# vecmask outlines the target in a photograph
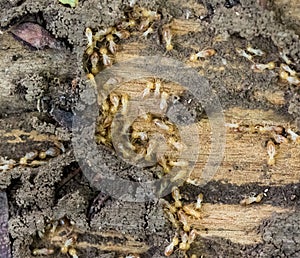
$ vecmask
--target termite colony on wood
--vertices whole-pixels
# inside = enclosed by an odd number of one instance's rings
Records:
[[[254,48],[250,45],[248,45],[246,49],[246,50],[240,48],[236,48],[236,50],[237,54],[247,59],[252,62],[251,69],[255,72],[262,72],[266,70],[273,70],[278,67],[276,67],[276,63],[273,61],[266,63],[268,64],[255,63],[254,60],[255,57],[260,57],[265,55],[265,52],[260,49],[256,48]],[[300,85],[300,81],[299,76],[296,71],[291,68],[290,65],[293,65],[292,61],[290,60],[284,52],[279,52],[280,58],[285,62],[280,64],[279,69],[279,78],[284,81],[289,83],[289,84],[298,86]]]
[[[181,195],[179,191],[178,187],[173,187],[172,192],[173,203],[170,203],[164,199],[161,199],[161,203],[163,207],[165,215],[172,225],[175,228],[176,232],[169,245],[165,249],[164,256],[169,256],[173,253],[175,249],[185,252],[189,250],[197,235],[196,229],[193,229],[189,221],[191,216],[194,219],[200,219],[201,215],[200,210],[202,206],[203,194],[201,193],[198,195],[196,203],[184,205],[181,200]],[[197,257],[194,253],[190,257]]]
[[[75,248],[78,235],[75,230],[74,222],[65,217],[58,220],[48,221],[43,231],[39,231],[38,234],[39,238],[52,245],[60,248],[60,252],[64,254],[69,254],[73,258],[78,258],[76,249]],[[47,255],[54,254],[55,250],[52,248],[41,247],[43,248],[37,248],[33,249],[32,254],[35,255]]]
[[[6,141],[8,145],[9,143],[14,144],[23,143],[26,141],[20,138],[24,136],[34,143],[38,143],[40,144],[44,143],[44,147],[38,146],[40,147],[34,147],[33,150],[26,152],[23,156],[18,159],[9,159],[6,157],[0,157],[0,171],[6,171],[11,169],[17,166],[26,166],[35,167],[40,166],[46,164],[49,159],[56,157],[65,151],[64,145],[57,139],[49,135],[43,134],[39,134],[35,131],[28,132],[24,132],[20,130],[8,132],[2,135],[2,141]],[[6,138],[10,138],[10,140],[6,140]],[[12,141],[11,137],[15,138]]]
[[[125,257],[139,258],[139,254],[146,252],[149,248],[145,243],[136,241],[134,238],[129,235],[117,232],[112,230],[106,232],[88,231],[81,230],[77,227],[75,222],[65,216],[59,219],[47,219],[44,229],[37,232],[35,243],[32,246],[32,254],[36,256],[45,255],[56,255],[55,258],[60,253],[68,255],[68,257],[77,258],[79,257],[77,250],[94,249],[105,252],[114,252],[119,254],[118,258],[124,258],[123,254],[127,254]]]
[[[124,158],[128,158],[133,151],[136,156],[136,161],[144,159],[147,161],[152,161],[156,159],[158,165],[162,167],[164,173],[168,173],[174,167],[187,167],[187,162],[177,160],[178,153],[182,152],[185,147],[180,141],[179,133],[175,125],[171,122],[162,114],[166,112],[168,106],[168,102],[174,92],[164,86],[164,82],[158,79],[149,78],[145,84],[143,89],[139,96],[143,100],[152,97],[160,102],[158,104],[160,110],[159,115],[150,113],[151,112],[142,115],[136,119],[127,131],[120,130],[122,135],[129,134],[130,141],[125,144],[120,143],[116,148],[120,151]],[[105,29],[93,31],[91,28],[86,28],[85,34],[88,43],[85,52],[84,60],[88,60],[85,66],[88,72],[87,78],[96,89],[97,85],[94,76],[107,67],[111,66],[114,61],[113,57],[120,48],[118,44],[120,40],[127,39],[132,35],[138,35],[146,37],[153,32],[161,18],[160,14],[155,11],[148,10],[135,4],[135,2],[131,2],[130,7],[126,13],[126,17],[114,26]],[[102,99],[98,93],[98,104],[100,108],[100,114],[97,120],[97,124],[95,136],[97,144],[103,144],[113,148],[112,139],[112,123],[118,112],[124,117],[128,114],[128,102],[134,99],[127,90],[122,91],[117,89],[109,93],[106,99]],[[165,45],[166,50],[169,51],[173,49],[172,40],[172,31],[169,24],[162,26],[162,40]],[[157,153],[159,147],[159,143],[151,138],[157,132],[166,139],[169,147],[165,154]]]
[[[94,75],[98,74],[100,71],[113,64],[113,58],[116,53],[121,47],[117,44],[121,40],[128,39],[132,35],[141,35],[145,37],[154,32],[155,23],[161,19],[160,15],[155,11],[151,11],[134,4],[126,15],[126,17],[114,26],[103,29],[93,30],[90,28],[86,28],[85,33],[87,41],[87,47],[85,51],[85,55],[84,59],[89,61],[85,65],[88,72]],[[167,43],[167,48],[170,47]],[[166,35],[169,33],[165,33]]]
[[[130,87],[133,92],[126,91],[122,91],[122,86],[118,89],[110,93],[106,99],[100,101],[101,108],[100,115],[97,122],[95,138],[97,143],[112,147],[112,126],[114,118],[117,114],[124,118],[124,127],[118,129],[118,136],[119,142],[116,148],[122,154],[123,158],[130,158],[130,153],[134,153],[134,160],[137,162],[142,161],[151,162],[161,167],[164,174],[169,173],[174,167],[184,170],[188,166],[188,162],[179,158],[179,155],[187,148],[181,140],[180,134],[176,125],[170,121],[165,115],[168,105],[168,101],[174,95],[180,94],[181,90],[176,91],[172,86],[173,92],[170,93],[171,87],[167,82],[157,79],[145,78],[144,82],[136,81],[136,84],[131,82]],[[126,117],[128,114],[128,103],[131,98],[134,99],[137,98],[142,100],[151,102],[152,109],[139,115],[127,125]],[[176,179],[180,179],[181,175],[183,178],[186,174],[182,172],[176,175]],[[129,143],[127,140],[121,141],[119,140],[128,135]],[[159,140],[164,139],[164,148]],[[142,84],[144,85],[143,90],[140,90]],[[155,137],[159,134],[159,138]],[[155,175],[160,177],[160,174]]]
[[[275,165],[276,148],[282,144],[294,143],[299,144],[300,142],[300,136],[290,128],[286,128],[282,126],[278,125],[263,125],[257,124],[253,126],[253,125],[248,126],[236,123],[226,123],[225,126],[231,130],[235,132],[245,132],[254,133],[267,134],[270,138],[266,144],[266,150],[268,157],[267,164],[271,166]]]

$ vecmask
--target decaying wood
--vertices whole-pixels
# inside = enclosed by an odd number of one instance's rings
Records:
[[[300,144],[290,142],[281,144],[276,148],[275,165],[271,166],[267,164],[268,156],[265,143],[273,136],[267,133],[259,133],[248,131],[239,131],[227,127],[226,136],[226,144],[223,161],[212,179],[217,181],[241,185],[252,183],[265,186],[274,185],[280,186],[292,183],[298,183],[300,178]],[[24,48],[22,44],[12,39],[10,35],[0,35],[1,48],[7,51],[0,51],[0,80],[4,82],[0,84],[0,100],[2,107],[10,107],[13,102],[14,106],[10,108],[15,111],[24,109],[28,106],[28,102],[19,100],[17,95],[12,94],[17,82],[22,76],[19,71],[25,74],[35,73],[36,71],[49,70],[59,76],[65,76],[72,65],[65,63],[70,61],[64,52],[57,52],[53,50],[48,50],[42,53]],[[202,218],[198,220],[191,220],[191,222],[199,232],[202,237],[221,237],[242,244],[252,244],[261,242],[261,237],[256,229],[264,219],[270,218],[273,213],[285,213],[293,210],[269,205],[256,204],[245,207],[239,205],[217,204],[204,203],[202,210]],[[294,127],[283,117],[271,110],[267,111],[244,109],[239,107],[224,110],[226,123],[236,124],[249,128],[259,125],[274,125],[286,128]],[[209,120],[203,118],[198,124],[200,140],[201,138],[200,154],[190,179],[200,179],[202,171],[210,154],[211,132]],[[121,62],[133,57],[138,57],[146,46],[139,43],[132,43],[121,46],[122,50],[115,57],[114,62]],[[201,31],[201,27],[188,21],[174,20],[171,26],[177,35],[183,35],[189,32],[189,27],[193,31]],[[275,105],[281,105],[285,102],[280,91],[271,98],[269,93],[261,91],[257,92],[258,98],[268,97],[267,101]],[[124,251],[124,246],[102,246],[82,243],[82,247],[95,247],[103,250]],[[137,252],[137,247],[145,251],[148,247],[143,244],[132,242],[125,251],[130,252]],[[11,62],[12,55],[22,52],[22,58],[16,61],[13,68],[9,68],[5,65]],[[132,92],[141,92],[144,85],[131,83],[127,89]],[[54,68],[48,68],[54,63]],[[193,67],[198,65],[189,64]]]
[[[268,156],[266,148],[266,142],[272,138],[270,133],[262,133],[236,132],[228,127],[226,135],[226,144],[223,161],[213,179],[235,184],[239,185],[253,183],[257,183],[261,185],[280,185],[292,183],[298,183],[300,178],[300,144],[293,142],[284,143],[280,144],[276,150],[277,154],[275,157],[276,162],[274,166],[268,166],[267,163]],[[278,115],[272,111],[251,110],[236,108],[225,111],[226,122],[239,124],[251,127],[251,126],[260,125],[266,126],[271,125],[282,126],[289,129],[291,126],[284,117]],[[210,151],[210,127],[207,119],[200,122],[200,138],[203,145],[201,156],[201,160],[199,160],[191,177],[196,177],[201,174],[202,169],[204,166]]]
[[[75,57],[70,54],[70,52],[65,49],[60,50],[52,49],[36,50],[29,46],[25,46],[22,42],[15,39],[11,33],[5,30],[0,36],[0,43],[1,47],[0,56],[0,104],[1,102],[0,113],[15,113],[21,110],[32,109],[36,109],[36,102],[34,101],[31,103],[23,99],[18,92],[17,87],[21,80],[27,76],[38,75],[44,73],[48,73],[60,78],[72,77],[72,74],[76,74],[76,70],[72,71],[75,63],[76,65]],[[47,84],[42,86],[47,88]]]
[[[258,228],[262,221],[271,217],[275,213],[283,213],[291,211],[291,209],[276,207],[269,205],[250,205],[246,207],[239,205],[215,204],[210,204],[208,203],[203,205],[201,212],[203,217],[199,220],[190,219],[190,224],[193,225],[198,232],[200,236],[205,238],[212,237],[219,237],[230,240],[235,243],[248,245],[262,242],[261,236],[258,232]]]

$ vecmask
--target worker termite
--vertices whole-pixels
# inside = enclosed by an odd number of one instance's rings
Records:
[[[176,220],[174,215],[170,210],[166,209],[164,209],[164,211],[168,220],[171,222],[173,227],[177,229],[179,228],[179,226],[177,220]]]
[[[86,28],[85,33],[86,37],[88,42],[87,47],[92,47],[94,45],[93,42],[93,34],[91,29],[90,28]]]
[[[289,66],[285,64],[281,64],[280,67],[281,69],[287,72],[292,76],[296,76],[296,71],[292,70]]]
[[[281,51],[279,53],[280,57],[284,60],[285,63],[289,65],[290,64],[292,64],[292,61],[287,57],[286,53],[285,53]]]
[[[278,134],[274,134],[273,137],[277,144],[278,143],[280,144],[284,143],[288,143],[287,137],[286,139],[284,136]]]
[[[99,73],[100,69],[99,68],[98,61],[99,63],[99,56],[97,52],[93,52],[90,56],[90,59],[92,67],[91,71],[94,75],[95,74]]]
[[[85,33],[88,43],[87,46],[86,51],[85,51],[87,55],[91,55],[94,51],[95,43],[93,40],[93,36],[92,31],[90,28],[86,28]]]
[[[175,235],[172,240],[170,244],[166,247],[164,253],[166,257],[167,255],[167,257],[171,255],[173,253],[174,249],[174,247],[178,245],[179,241],[178,237],[176,236],[178,235]]]
[[[106,47],[101,47],[99,51],[102,56],[102,58],[104,66],[110,66],[112,65],[112,61],[108,55],[108,51]]]
[[[68,250],[69,256],[70,254],[72,258],[78,258],[77,252],[75,248],[71,248]]]
[[[66,254],[68,251],[70,247],[70,246],[74,244],[76,240],[76,239],[72,237],[66,240],[61,248],[61,253]]]
[[[99,30],[95,33],[94,37],[93,37],[95,41],[101,41],[105,35],[109,34],[110,33],[114,30],[116,29],[113,27],[107,27],[109,28]]]
[[[143,18],[140,23],[138,29],[139,31],[143,31],[147,29],[148,29],[148,28],[150,25],[151,20],[148,18]]]
[[[268,162],[268,165],[274,165],[275,163],[275,159],[274,157],[276,153],[276,150],[274,142],[271,140],[269,140],[267,144],[267,152],[269,156],[268,160],[267,164]]]
[[[146,88],[143,90],[142,94],[142,98],[143,98],[147,97],[154,88],[155,87],[153,82],[148,81],[146,84]]]
[[[248,45],[246,49],[248,52],[257,56],[263,56],[265,54],[262,50],[258,49],[251,48],[253,47],[250,45]]]
[[[27,165],[28,163],[28,161],[30,161],[37,157],[38,155],[38,151],[32,151],[27,153],[26,153],[24,157],[20,158],[19,164],[22,165]]]
[[[162,121],[163,120],[158,119],[154,119],[153,121],[156,127],[160,129],[165,131],[169,131],[171,130],[170,126],[169,126]]]
[[[148,136],[146,132],[141,132],[133,131],[131,135],[132,138],[135,139],[139,138],[143,141],[146,141],[148,138]]]
[[[154,84],[155,86],[154,95],[155,97],[159,97],[160,93],[161,85],[161,81],[160,80],[156,80]]]
[[[159,14],[155,11],[148,10],[144,8],[142,8],[141,11],[142,16],[146,17],[150,19],[150,21],[152,21],[160,19],[160,14]]]
[[[126,39],[130,37],[130,32],[126,30],[116,30],[115,28],[112,32],[113,35],[115,35],[120,39]]]
[[[153,33],[154,31],[152,27],[150,27],[144,32],[143,32],[142,36],[146,38],[149,34]]]
[[[186,167],[188,166],[188,162],[184,160],[176,161],[170,160],[169,162],[170,166],[181,167]]]
[[[41,159],[45,159],[47,156],[54,157],[58,156],[60,154],[60,150],[59,149],[54,147],[51,147],[49,148],[45,151],[41,151],[39,154],[39,158]]]
[[[130,19],[127,21],[123,21],[118,27],[118,28],[123,29],[131,28],[135,26],[136,26],[136,21],[134,19]]]
[[[281,71],[280,74],[279,73],[281,79],[285,80],[289,83],[293,85],[299,85],[300,83],[300,79],[298,77],[294,76],[289,76],[289,74],[285,71]]]
[[[188,242],[189,244],[193,243],[196,238],[197,234],[197,233],[193,228],[189,233],[188,238]]]
[[[201,192],[197,197],[197,201],[195,207],[196,211],[197,210],[201,209],[203,200],[203,195]]]
[[[190,249],[190,243],[188,241],[188,236],[186,232],[182,232],[181,235],[181,243],[179,245],[179,249],[183,251],[186,251]]]
[[[16,161],[12,159],[10,159],[8,160],[0,156],[0,171],[2,166],[3,171],[4,170],[6,170],[11,168],[14,167],[15,163],[16,165]]]
[[[184,208],[183,209],[186,213],[187,214],[198,219],[199,218],[201,217],[201,213],[193,208],[193,207],[186,205],[182,207]]]
[[[181,210],[180,209],[177,213],[178,217],[178,220],[182,223],[183,229],[186,232],[190,231],[190,226],[188,222],[188,218],[186,214]]]
[[[170,27],[165,27],[163,30],[162,35],[163,33],[163,38],[166,43],[166,45],[165,46],[167,51],[171,51],[173,49],[173,45],[171,43],[172,37],[172,33]]]
[[[198,52],[199,53],[193,54],[190,56],[190,61],[194,62],[198,60],[200,58],[205,58],[210,57],[216,54],[216,51],[213,49],[207,49],[203,50]]]
[[[164,199],[160,199],[160,202],[164,208],[168,209],[172,214],[176,214],[177,210],[175,206],[170,204],[169,202]]]
[[[163,92],[161,93],[160,108],[161,110],[165,110],[166,109],[168,105],[167,102],[169,98],[169,94],[167,92]]]
[[[176,186],[175,185],[172,189],[172,196],[175,202],[174,204],[176,208],[182,207],[182,204],[180,200],[181,198],[180,192],[178,187]]]
[[[157,162],[163,169],[164,173],[168,173],[170,172],[170,168],[167,163],[167,160],[163,154],[158,154],[156,158],[157,158]]]
[[[108,40],[109,46],[108,48],[112,54],[116,54],[115,53],[117,50],[117,45],[114,41],[114,38],[112,34],[108,34],[106,37],[107,42]]]
[[[34,167],[39,166],[41,166],[47,164],[47,162],[45,161],[38,160],[34,160],[30,162],[29,165]]]
[[[236,48],[236,51],[238,54],[239,55],[246,58],[250,61],[252,61],[253,57],[253,56],[245,52],[246,51],[240,48]]]
[[[37,248],[33,250],[32,253],[32,254],[36,256],[39,255],[50,255],[54,253],[54,249],[43,248],[39,249],[38,250]]]
[[[261,72],[267,69],[271,70],[275,68],[275,66],[276,66],[274,62],[270,62],[266,64],[255,64],[251,65],[251,69],[255,71],[256,72]]]
[[[121,113],[122,115],[126,115],[128,107],[129,99],[129,95],[125,93],[124,93],[122,94],[121,95],[121,105],[122,103]]]
[[[291,140],[294,142],[300,142],[300,136],[294,132],[289,128],[288,128],[286,132],[291,136]]]
[[[251,196],[247,197],[239,202],[241,203],[239,204],[244,205],[249,205],[255,202],[257,203],[261,201],[264,195],[265,194],[261,193],[259,194],[255,197],[256,196]]]
[[[107,114],[109,115],[105,117],[103,123],[103,128],[107,128],[111,126],[114,116],[113,118],[113,114]]]
[[[259,130],[257,131],[261,133],[266,133],[273,132],[277,134],[282,134],[284,132],[284,128],[281,126],[270,125],[272,126],[264,125],[266,126],[259,125],[255,125],[255,128]]]
[[[110,112],[114,114],[115,113],[117,112],[118,108],[119,108],[120,98],[116,93],[112,92],[109,96],[110,102],[111,102],[113,106],[110,108]]]

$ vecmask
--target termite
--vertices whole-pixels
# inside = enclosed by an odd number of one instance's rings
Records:
[[[171,43],[172,37],[172,33],[170,28],[169,27],[165,27],[163,30],[163,38],[166,43],[166,49],[167,51],[171,51],[173,49],[173,45]]]
[[[197,218],[197,219],[201,217],[201,213],[193,208],[193,207],[185,205],[184,207],[183,205],[183,209],[186,213],[187,214],[192,216],[193,217]]]
[[[176,186],[175,185],[172,189],[172,196],[175,202],[175,204],[174,202],[176,208],[182,207],[182,204],[180,200],[181,198],[180,192],[178,187]]]
[[[161,97],[160,104],[160,108],[161,110],[165,110],[167,107],[168,106],[167,101],[169,97],[169,94],[166,92],[162,92]]]
[[[248,45],[246,49],[248,52],[257,56],[263,56],[265,54],[262,50],[258,49],[251,48],[253,47],[250,45]]]
[[[143,32],[142,36],[146,38],[149,34],[153,33],[154,31],[152,27],[150,27],[144,32]]]
[[[42,248],[40,249],[34,249],[32,252],[32,254],[36,256],[37,255],[50,255],[54,253],[54,249]]]
[[[183,251],[185,251],[189,250],[190,246],[190,243],[188,241],[188,236],[186,232],[182,233],[181,234],[181,243],[179,245],[179,249]]]
[[[117,50],[117,45],[114,41],[114,38],[112,34],[108,34],[106,37],[107,42],[108,40],[109,46],[108,48],[112,54],[116,54],[115,53]]]
[[[281,58],[283,59],[286,64],[288,64],[288,65],[292,63],[292,61],[287,57],[286,53],[280,51],[279,53]]]
[[[280,74],[279,73],[281,79],[285,80],[289,83],[293,85],[300,85],[300,79],[298,77],[294,76],[289,76],[289,74],[285,71],[281,71]]]
[[[143,98],[147,97],[154,88],[154,83],[149,81],[146,83],[146,88],[143,90],[142,94],[142,98]]]
[[[249,205],[255,202],[257,203],[261,201],[264,195],[265,194],[261,193],[259,194],[255,197],[256,196],[251,196],[247,197],[239,202],[241,203],[239,204],[244,205]]]
[[[178,220],[182,223],[183,227],[183,230],[186,232],[190,231],[190,224],[189,226],[187,215],[181,210],[180,209],[177,213],[178,217]]]
[[[245,52],[246,51],[240,48],[236,48],[236,52],[241,56],[245,57],[246,58],[250,61],[252,61],[253,57],[253,56]]]
[[[196,211],[197,210],[201,209],[203,200],[203,195],[201,192],[197,197],[197,201],[195,207]]]
[[[267,161],[268,165],[274,165],[275,163],[275,159],[274,157],[276,153],[276,150],[274,142],[271,140],[269,140],[267,144],[267,152],[269,156],[268,163]]]
[[[193,54],[190,56],[190,61],[194,62],[198,60],[200,58],[205,58],[210,57],[216,54],[216,51],[213,49],[207,49],[203,50],[198,52],[199,53]]]
[[[166,257],[167,255],[167,257],[171,255],[173,253],[174,249],[174,247],[178,245],[179,241],[178,237],[176,236],[178,235],[175,235],[172,240],[170,244],[166,247],[164,253]]]
[[[292,70],[289,66],[285,64],[281,64],[280,67],[281,69],[287,72],[292,76],[296,76],[296,71]]]
[[[286,132],[291,136],[291,140],[294,142],[300,142],[300,136],[294,132],[289,128],[288,128]]]
[[[275,66],[276,66],[274,62],[270,62],[266,64],[253,64],[251,67],[251,69],[255,71],[256,72],[261,72],[267,69],[271,70],[275,68]]]
[[[99,68],[98,64],[99,60],[99,56],[97,52],[93,52],[91,56],[90,55],[90,59],[92,67],[91,71],[94,75],[95,74],[99,73]]]
[[[102,56],[102,58],[104,66],[110,66],[112,65],[112,61],[108,55],[108,51],[106,47],[101,47],[99,51]]]

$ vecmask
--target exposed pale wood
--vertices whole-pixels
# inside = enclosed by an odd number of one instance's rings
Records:
[[[220,237],[231,240],[232,242],[242,244],[252,244],[262,242],[261,236],[258,231],[258,228],[262,221],[272,216],[272,214],[292,211],[289,209],[282,208],[269,205],[261,205],[259,204],[246,206],[246,207],[239,205],[213,204],[205,203],[201,209],[202,218],[198,220],[190,217],[189,221],[202,237]]]
[[[265,144],[273,136],[269,133],[234,132],[232,129],[228,129],[226,135],[226,144],[223,161],[213,179],[233,183],[238,185],[252,183],[258,183],[262,185],[279,185],[293,183],[298,183],[300,179],[300,144],[292,142],[280,144],[276,149],[277,153],[275,157],[276,162],[274,166],[268,166],[267,163],[268,156]],[[241,123],[241,125],[253,126],[257,124],[264,125],[279,125],[288,128],[291,126],[284,118],[271,111],[251,110],[236,108],[225,111],[226,123]],[[208,139],[210,139],[210,128],[207,120],[202,120],[200,124],[200,135],[201,143],[206,146],[202,147],[203,152],[200,157],[191,178],[197,177],[197,175],[201,175],[201,171],[204,166],[210,151],[210,144]]]

